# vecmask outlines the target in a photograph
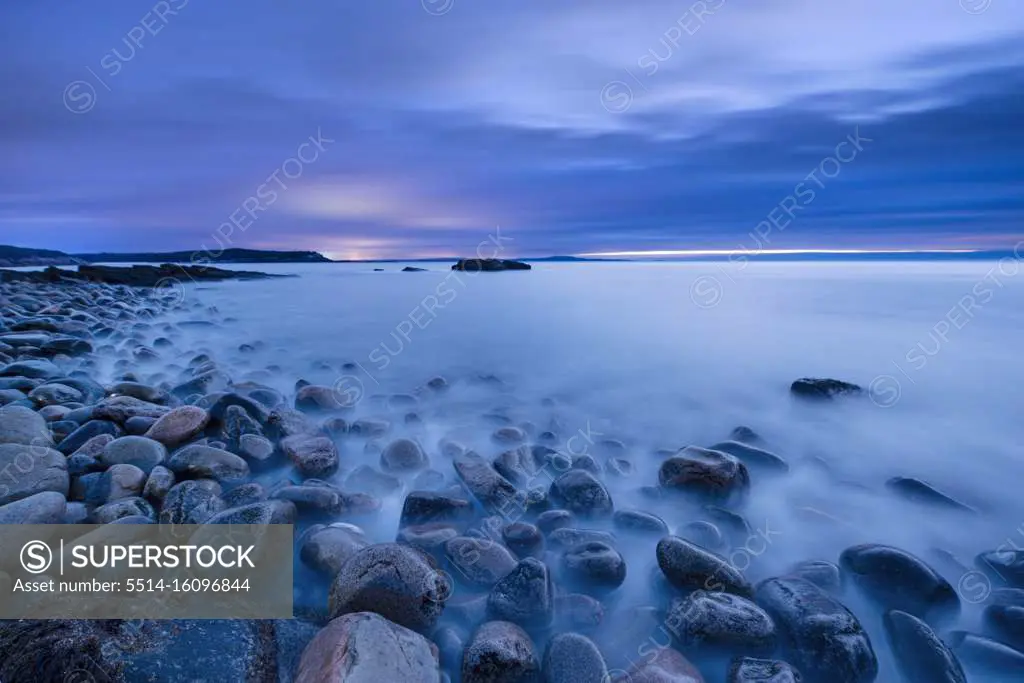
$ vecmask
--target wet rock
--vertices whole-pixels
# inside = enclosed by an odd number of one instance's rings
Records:
[[[601,475],[601,469],[596,460],[591,455],[581,455],[572,457],[571,469],[583,470],[594,475]]]
[[[624,558],[609,544],[598,542],[581,543],[569,549],[563,554],[561,566],[566,582],[580,592],[596,595],[601,595],[615,590],[625,581],[627,567]]]
[[[257,482],[250,482],[236,487],[227,492],[222,495],[226,507],[229,508],[237,507],[266,501],[268,498],[267,494],[263,486]]]
[[[726,683],[802,683],[802,678],[799,672],[789,664],[783,661],[777,660],[758,659],[749,657],[741,657],[735,659],[730,666]]]
[[[171,409],[165,406],[151,403],[128,396],[113,396],[105,399],[93,407],[92,415],[95,420],[108,420],[122,425],[129,419],[133,417],[144,417],[159,418],[168,413]]]
[[[945,641],[949,646],[971,677],[982,676],[992,676],[1001,681],[1019,680],[1024,674],[1024,653],[1006,644],[978,635],[963,631],[953,631],[946,636]]]
[[[22,377],[32,379],[49,379],[56,378],[63,374],[61,370],[51,362],[46,360],[36,359],[34,360],[25,360],[12,363],[0,368],[0,377]]]
[[[369,544],[362,529],[355,525],[343,523],[317,524],[308,528],[297,541],[300,548],[300,559],[308,566],[328,577],[333,578],[338,574],[346,561]]]
[[[518,626],[508,621],[491,621],[485,623],[478,628],[465,650],[461,670],[463,683],[538,683],[541,671],[531,638]]]
[[[922,505],[966,512],[975,512],[974,509],[940,492],[930,485],[916,478],[902,477],[895,477],[888,480],[885,485],[887,489],[905,499]]]
[[[729,439],[732,440],[760,447],[764,447],[766,442],[761,435],[754,430],[747,426],[742,425],[735,428],[730,432]]]
[[[331,474],[337,469],[339,458],[338,450],[331,439],[322,436],[308,435],[296,435],[285,438],[280,442],[280,446],[285,455],[303,476],[322,476]]]
[[[126,436],[115,439],[106,445],[103,450],[97,457],[98,461],[106,466],[111,466],[119,464],[131,464],[148,473],[156,466],[162,464],[167,456],[167,451],[163,444],[145,437],[135,436]]]
[[[997,639],[1007,643],[1020,650],[1024,650],[1024,589],[996,589],[991,596],[991,603],[985,609],[983,616],[986,630],[994,635]]]
[[[520,486],[526,485],[536,474],[538,470],[538,465],[530,448],[525,445],[519,448],[503,452],[493,460],[493,465],[496,471],[510,481]]]
[[[250,436],[262,437],[263,433],[260,423],[254,419],[240,406],[229,406],[225,412],[223,423],[223,434],[231,450],[238,451],[243,437]]]
[[[789,471],[789,465],[783,458],[771,452],[750,444],[734,440],[717,443],[709,448],[711,450],[726,453],[739,459],[750,469],[768,472],[784,473]]]
[[[546,683],[605,683],[608,679],[608,670],[598,647],[587,637],[578,633],[561,633],[554,636],[549,642],[544,655],[542,667]]]
[[[135,436],[141,436],[146,434],[152,426],[156,423],[157,419],[146,417],[134,417],[129,419],[125,422],[124,429],[127,434]]]
[[[672,600],[665,619],[666,627],[673,633],[683,651],[696,650],[731,655],[770,655],[776,647],[777,635],[773,620],[765,611],[749,600],[728,593],[697,590],[685,597]]]
[[[389,471],[410,471],[424,468],[429,464],[426,456],[419,444],[412,440],[403,438],[391,442],[383,451],[380,459],[382,469]]]
[[[752,587],[740,571],[731,565],[724,557],[676,536],[667,536],[658,543],[656,552],[658,564],[668,581],[681,590],[725,591],[749,599],[753,597]]]
[[[156,519],[156,514],[152,506],[142,498],[136,497],[130,497],[108,503],[97,508],[90,514],[89,519],[91,523],[100,524],[112,523],[122,518],[134,516],[142,516],[152,520]]]
[[[62,454],[46,446],[29,446],[9,443],[0,445],[0,472],[5,473],[3,484],[0,488],[0,506],[47,491],[53,491],[67,497],[70,483],[66,460]]]
[[[966,683],[967,679],[956,656],[925,622],[910,614],[895,609],[884,614],[884,625],[888,641],[895,656],[896,664],[904,679],[909,682],[924,681],[931,683]]]
[[[557,505],[573,513],[587,517],[601,517],[610,516],[613,512],[613,503],[610,493],[598,479],[588,472],[581,470],[572,470],[561,475],[551,484],[549,495],[552,501]]]
[[[501,511],[517,501],[518,494],[516,487],[497,472],[489,462],[479,455],[473,452],[467,452],[454,457],[453,464],[457,475],[472,495],[489,511]]]
[[[1008,584],[1013,587],[1024,588],[1024,550],[995,550],[981,553],[977,556],[975,562],[976,566],[995,580]]]
[[[556,509],[543,512],[536,518],[536,525],[544,534],[548,534],[558,529],[570,527],[574,526],[576,522],[575,516],[567,510]]]
[[[142,495],[150,502],[158,506],[161,505],[167,494],[174,485],[176,480],[174,474],[170,470],[165,467],[158,465],[153,468],[148,477],[145,484]]]
[[[179,477],[194,478],[207,478],[222,481],[237,481],[242,480],[249,476],[249,468],[245,460],[227,451],[203,445],[189,445],[174,453],[167,462],[166,466]]]
[[[292,502],[300,513],[312,513],[318,515],[339,515],[346,511],[346,498],[341,490],[329,484],[310,480],[301,485],[289,485],[278,488],[271,493],[271,499],[287,500]]]
[[[858,620],[847,608],[811,583],[799,578],[772,578],[757,586],[757,602],[774,619],[788,658],[811,683],[870,683],[878,674],[878,664],[869,638]]]
[[[278,500],[270,500],[262,502],[253,503],[223,510],[207,520],[205,524],[253,524],[257,525],[274,524],[292,524],[296,521],[297,513],[295,506],[288,501]]]
[[[510,426],[498,428],[492,435],[492,438],[495,442],[505,444],[516,444],[525,442],[527,438],[526,434],[521,428]]]
[[[448,540],[445,545],[445,556],[452,569],[452,574],[469,585],[485,588],[491,588],[518,565],[515,558],[502,544],[486,538],[463,536]]]
[[[362,491],[378,495],[387,495],[398,491],[402,486],[401,480],[392,475],[381,472],[368,465],[360,465],[351,472],[346,479],[345,486],[350,489]]]
[[[841,569],[832,562],[816,560],[806,560],[798,563],[791,568],[788,575],[804,579],[824,590],[831,593],[840,593],[843,585]]]
[[[39,407],[65,404],[82,400],[83,396],[81,392],[74,388],[63,384],[55,383],[40,385],[34,389],[28,394],[28,398]]]
[[[382,683],[386,681],[407,681],[411,683],[437,683],[439,676],[437,654],[430,642],[421,635],[394,623],[372,612],[356,612],[334,619],[312,639],[303,652],[296,675],[296,683]]]
[[[632,477],[635,472],[635,468],[631,461],[624,458],[609,458],[605,463],[605,471],[611,476],[622,478]]]
[[[419,490],[437,491],[445,487],[446,483],[446,478],[444,474],[436,470],[428,469],[418,474],[414,479],[412,483],[412,488]]]
[[[411,548],[397,544],[379,544],[366,547],[358,551],[344,563],[332,584],[330,592],[329,611],[332,618],[355,612],[371,610],[396,623],[420,632],[427,631],[435,626],[450,592],[450,588],[442,575],[431,565],[426,556]]]
[[[857,395],[864,393],[863,389],[858,385],[834,379],[812,378],[802,378],[793,382],[790,388],[791,393],[795,396],[806,399],[815,400],[830,400],[838,396]]]
[[[316,425],[302,413],[280,406],[269,413],[265,425],[265,435],[273,440],[277,440],[306,435],[316,434]]]
[[[161,507],[158,520],[162,524],[202,524],[226,508],[225,503],[217,494],[195,481],[184,481],[173,486],[166,495]]]
[[[146,473],[138,467],[130,464],[117,464],[112,466],[100,475],[99,489],[105,497],[95,503],[107,502],[141,495],[146,481]]]
[[[400,520],[400,526],[413,525],[435,522],[443,522],[458,526],[468,523],[474,516],[473,505],[467,500],[437,492],[423,491],[412,491],[406,496]]]
[[[506,546],[519,558],[538,557],[543,553],[544,541],[544,536],[536,526],[525,522],[514,522],[503,526],[502,531],[502,539]]]
[[[118,382],[110,387],[106,392],[110,395],[124,395],[133,397],[146,402],[158,404],[168,404],[171,400],[171,396],[165,391],[159,388],[136,382]]]
[[[61,493],[50,491],[45,491],[0,506],[0,525],[27,524],[61,524],[64,520],[66,509],[66,499]]]
[[[108,435],[115,438],[121,436],[122,430],[113,422],[105,420],[89,420],[58,443],[56,449],[65,454],[70,454],[75,452],[97,436]]]
[[[677,454],[663,462],[659,470],[659,482],[662,487],[693,494],[712,501],[723,502],[744,497],[750,486],[749,474],[745,465],[733,455],[690,446],[680,450]]]
[[[547,566],[540,560],[533,558],[527,558],[522,560],[506,575],[497,582],[490,591],[487,604],[489,617],[496,620],[510,621],[526,628],[544,628],[551,624],[554,614],[554,586]]]
[[[52,446],[53,442],[44,419],[31,409],[15,405],[7,405],[0,409],[0,444],[14,444],[48,446]]]
[[[643,663],[634,664],[627,672],[617,675],[612,679],[613,683],[705,683],[699,671],[681,654],[669,646],[657,649],[655,654],[646,658]]]
[[[237,449],[238,454],[249,461],[255,467],[265,466],[272,458],[275,452],[274,444],[264,437],[256,434],[243,434],[239,437]]]
[[[665,521],[656,515],[639,510],[617,510],[614,514],[612,519],[614,527],[622,531],[657,535],[661,537],[669,534],[669,529]]]
[[[940,621],[953,618],[960,612],[959,599],[953,587],[929,565],[912,554],[894,547],[875,544],[865,544],[846,549],[840,556],[840,565],[846,577],[885,608],[907,612],[930,621]]]
[[[161,415],[145,434],[149,438],[159,442],[170,448],[186,443],[199,435],[210,421],[210,414],[205,410],[195,406],[181,406]]]

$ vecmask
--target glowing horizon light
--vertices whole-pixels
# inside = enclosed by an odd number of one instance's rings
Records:
[[[602,252],[591,252],[575,254],[579,257],[640,257],[663,256],[723,256],[740,255],[749,256],[772,255],[827,254],[932,254],[976,253],[984,250],[974,249],[835,249],[817,248],[795,249],[770,249],[752,250],[740,248],[736,249],[669,250],[645,250]]]

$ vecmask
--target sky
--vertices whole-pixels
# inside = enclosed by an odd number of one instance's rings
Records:
[[[953,249],[1013,247],[1024,235],[1024,12],[1020,0],[543,0],[391,0],[289,3],[278,0],[105,0],[101,3],[34,0],[0,5],[0,243],[71,251],[211,250],[233,247],[318,250],[338,258],[390,258],[468,255],[497,234],[508,257],[682,250]]]

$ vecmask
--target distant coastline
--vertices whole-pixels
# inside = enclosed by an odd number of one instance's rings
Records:
[[[136,252],[131,253],[105,252],[72,254],[61,251],[0,245],[0,267],[57,266],[108,263],[178,263],[198,265],[212,264],[325,263],[451,263],[459,260],[459,256],[419,258],[331,259],[317,251],[291,251],[244,249],[225,249],[214,257],[214,253],[204,251]],[[717,254],[663,255],[619,257],[557,255],[540,257],[523,257],[516,260],[529,263],[649,262],[681,263],[686,262],[828,262],[871,261],[963,261],[996,260],[1005,258],[1022,259],[1024,254],[1010,249],[965,251],[910,251],[839,253],[760,253],[738,249],[734,252]]]

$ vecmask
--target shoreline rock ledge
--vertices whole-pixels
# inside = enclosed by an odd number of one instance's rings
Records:
[[[210,266],[189,266],[173,264],[149,265],[134,265],[125,267],[90,265],[78,265],[77,271],[59,268],[52,266],[40,271],[26,271],[0,270],[0,282],[20,281],[38,283],[59,283],[63,281],[73,281],[142,287],[167,287],[176,282],[195,281],[245,280],[277,278],[294,276],[251,271],[222,269]]]
[[[476,258],[474,259],[460,259],[456,264],[452,266],[451,270],[456,271],[467,271],[476,272],[480,271],[493,272],[497,272],[511,270],[532,270],[531,265],[523,262],[507,259],[498,259],[492,258],[482,259]]]

